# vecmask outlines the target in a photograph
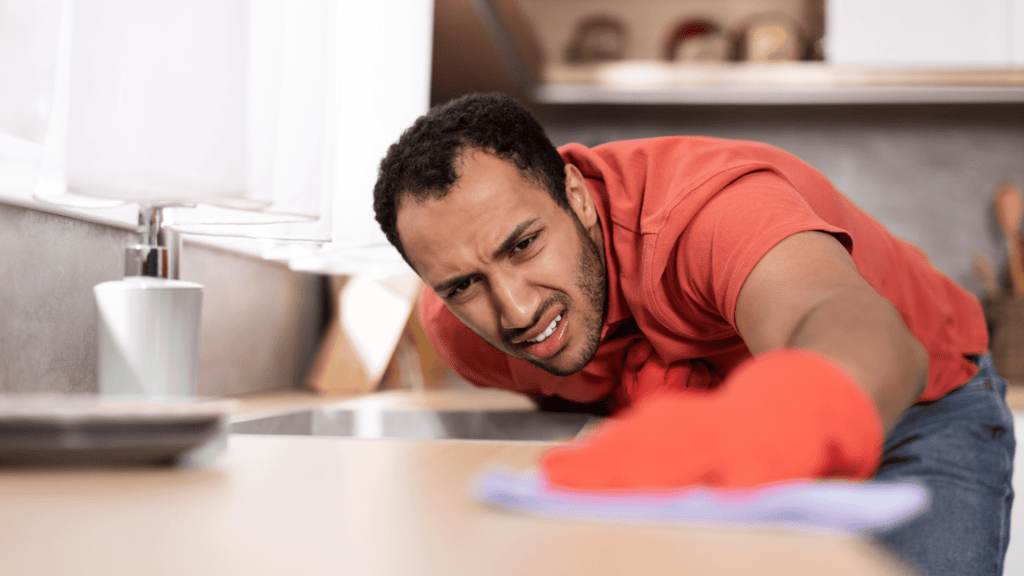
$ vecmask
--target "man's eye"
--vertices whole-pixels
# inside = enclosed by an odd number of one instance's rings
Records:
[[[515,253],[521,252],[525,250],[532,244],[536,237],[537,236],[531,236],[521,241],[514,246],[512,252]]]
[[[476,280],[471,278],[465,280],[450,290],[448,297],[452,297],[456,296],[462,292],[470,287]]]

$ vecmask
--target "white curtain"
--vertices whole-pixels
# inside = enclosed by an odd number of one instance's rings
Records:
[[[7,0],[0,3],[0,199],[20,204],[30,204],[36,184],[50,117],[54,107],[54,96],[58,65],[58,42],[60,38],[62,0]]]
[[[338,193],[335,183],[336,142],[343,136],[338,125],[337,104],[340,81],[338,72],[337,25],[345,10],[345,3],[332,0],[242,0],[248,11],[248,149],[247,194],[242,202],[206,202],[193,209],[176,209],[169,216],[170,226],[184,232],[249,237],[330,241],[333,199]],[[223,208],[245,208],[247,200],[259,208],[255,214],[240,214]],[[346,200],[339,198],[342,207]]]
[[[294,269],[337,274],[358,274],[386,277],[411,271],[389,244],[373,218],[372,189],[377,177],[377,167],[387,148],[429,106],[433,11],[433,0],[376,0],[372,2],[345,2],[345,8],[339,19],[336,37],[340,86],[338,93],[338,134],[336,166],[336,198],[340,199],[333,212],[332,242],[318,246],[280,245],[267,247],[264,256],[286,260]]]
[[[0,5],[0,77],[20,79],[0,86],[0,180],[26,179],[34,166],[35,197],[48,203],[96,211],[127,202],[194,204],[195,208],[170,210],[167,221],[182,232],[315,242],[281,244],[263,241],[261,249],[267,257],[288,259],[297,268],[327,272],[394,271],[403,267],[373,221],[372,192],[377,166],[388,145],[428,106],[433,0],[378,0],[370,2],[315,0],[6,0]]]

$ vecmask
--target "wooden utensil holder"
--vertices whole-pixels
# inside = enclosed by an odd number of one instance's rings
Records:
[[[993,300],[986,300],[983,304],[986,322],[989,332],[989,346],[997,372],[1008,381],[1024,382],[1024,297],[1006,297]]]

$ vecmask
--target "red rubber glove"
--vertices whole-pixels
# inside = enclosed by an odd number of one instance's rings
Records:
[[[883,429],[872,400],[844,370],[823,356],[802,350],[786,349],[761,354],[739,365],[720,387],[707,393],[683,392],[660,392],[607,421],[590,439],[549,450],[542,457],[541,466],[551,484],[565,488],[591,490],[670,489],[698,484],[726,488],[742,488],[795,479],[837,478],[868,479],[876,472],[883,444]]]

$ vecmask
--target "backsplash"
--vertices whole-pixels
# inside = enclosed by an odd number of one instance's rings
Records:
[[[135,234],[126,230],[0,203],[0,392],[33,392],[80,393],[96,391],[96,310],[91,287],[101,282],[122,278],[124,270],[124,247],[135,240]],[[323,323],[323,283],[320,276],[292,272],[285,266],[186,240],[181,259],[181,278],[204,285],[199,395],[224,396],[300,386],[315,350]]]

